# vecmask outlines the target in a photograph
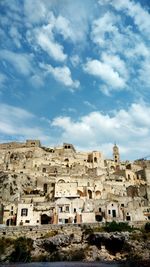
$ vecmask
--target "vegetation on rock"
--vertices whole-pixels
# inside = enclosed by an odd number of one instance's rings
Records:
[[[33,240],[29,238],[21,237],[17,238],[14,242],[14,250],[11,254],[9,260],[11,262],[30,262],[31,260],[31,251],[33,248]]]
[[[123,232],[126,231],[130,232],[134,230],[133,229],[131,226],[129,226],[127,222],[120,222],[118,223],[114,221],[110,222],[107,222],[105,226],[104,225],[104,230],[107,232],[117,232],[115,231],[119,232]]]

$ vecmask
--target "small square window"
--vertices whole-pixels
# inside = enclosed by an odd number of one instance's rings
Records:
[[[21,216],[27,216],[28,214],[28,209],[24,208],[22,209],[21,210]]]

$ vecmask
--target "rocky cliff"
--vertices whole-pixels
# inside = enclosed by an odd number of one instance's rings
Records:
[[[77,228],[76,231],[69,229],[69,231],[60,229],[55,231],[53,230],[38,238],[35,236],[31,238],[20,237],[16,239],[11,239],[7,240],[6,238],[1,239],[0,246],[0,258],[1,262],[22,262],[37,261],[35,262],[44,261],[105,261],[109,262],[114,261],[135,261],[142,262],[142,264],[150,264],[150,233],[145,233],[137,230],[130,233],[128,232],[115,232],[111,233],[103,232],[97,232],[92,229],[81,228]]]

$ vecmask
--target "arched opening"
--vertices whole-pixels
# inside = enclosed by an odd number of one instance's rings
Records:
[[[97,163],[97,157],[94,157],[94,162]]]
[[[52,218],[46,214],[42,214],[41,217],[41,224],[48,224],[52,223]]]
[[[100,198],[101,194],[101,193],[98,189],[95,193],[95,198],[98,199]]]
[[[111,170],[115,170],[115,167],[113,166],[110,167]]]
[[[90,190],[88,190],[88,193],[89,199],[92,199],[92,191]]]
[[[101,222],[103,218],[102,215],[96,215],[95,218],[97,222]]]
[[[81,197],[85,196],[84,195],[84,193],[82,191],[78,190],[77,189],[77,194]]]
[[[60,183],[64,183],[66,182],[62,179],[61,179],[57,182]]]

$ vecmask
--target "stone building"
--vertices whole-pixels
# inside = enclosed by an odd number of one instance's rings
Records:
[[[24,143],[14,142],[4,144],[0,144],[0,200],[1,204],[0,223],[8,225],[37,225],[44,224],[83,223],[103,222],[115,220],[118,221],[129,221],[133,222],[150,220],[150,165],[147,161],[143,162],[122,162],[120,159],[119,147],[115,144],[113,148],[113,159],[104,159],[103,153],[98,151],[84,152],[78,152],[72,144],[65,143],[61,146],[52,148],[43,147],[39,140],[28,140]]]

